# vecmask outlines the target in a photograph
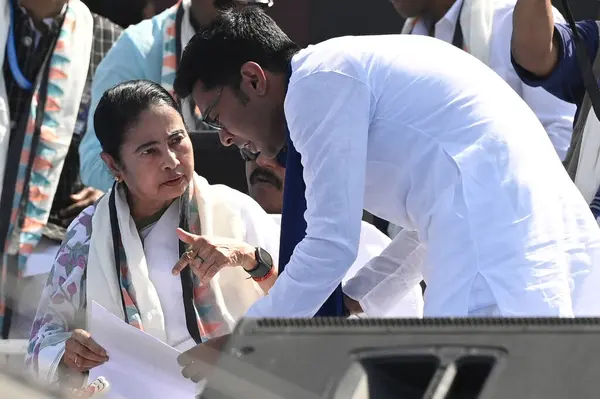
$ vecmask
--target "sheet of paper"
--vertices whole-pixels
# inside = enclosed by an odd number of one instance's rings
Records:
[[[108,311],[96,302],[92,302],[90,309],[91,313],[88,328],[92,336],[108,353],[109,361],[103,365],[90,370],[89,382],[100,376],[104,376],[110,385],[110,389],[107,395],[103,395],[102,399],[165,399],[195,399],[196,385],[181,375],[181,369],[177,363],[177,357],[180,352],[149,335],[128,324]]]

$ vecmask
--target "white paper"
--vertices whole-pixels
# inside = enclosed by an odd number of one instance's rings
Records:
[[[155,338],[128,324],[108,311],[96,302],[92,302],[88,328],[94,340],[107,351],[109,358],[108,362],[98,367],[91,369],[88,381],[90,382],[102,375],[108,382],[110,386],[109,392],[101,397],[108,399],[165,399],[195,399],[196,385],[181,375],[181,369],[177,362],[177,358],[180,352]]]

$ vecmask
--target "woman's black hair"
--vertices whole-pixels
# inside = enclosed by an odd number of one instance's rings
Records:
[[[94,114],[94,124],[95,132],[103,151],[109,155],[118,162],[120,162],[120,150],[127,132],[130,128],[136,124],[141,113],[153,106],[169,106],[181,114],[180,106],[163,87],[156,83],[144,80],[134,80],[121,83],[105,92],[99,101]]]

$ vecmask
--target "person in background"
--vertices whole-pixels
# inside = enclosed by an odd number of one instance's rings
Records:
[[[108,19],[115,23],[121,27],[126,28],[134,24],[140,23],[143,19],[150,18],[155,15],[154,5],[154,1],[150,0],[129,0],[125,1],[113,0],[83,0],[91,11]]]
[[[280,259],[281,273],[267,296],[256,301],[245,317],[312,317],[337,287],[357,256],[363,208],[406,228],[406,235],[397,236],[368,269],[362,268],[353,279],[371,277],[372,288],[398,268],[412,276],[421,270],[427,286],[423,316],[545,316],[568,317],[600,314],[597,285],[600,250],[600,231],[581,196],[563,168],[544,129],[532,110],[497,74],[470,55],[442,41],[415,35],[366,36],[335,38],[301,50],[265,13],[255,8],[223,13],[213,25],[190,40],[182,58],[174,87],[181,98],[192,95],[203,112],[204,121],[218,128],[222,143],[273,158],[287,145],[286,172],[282,227],[283,236],[288,211],[306,218],[306,230],[295,234],[297,241],[289,262]],[[290,186],[305,178],[305,192],[298,191],[306,203],[287,201]],[[423,254],[423,263],[407,262],[415,253]],[[409,288],[398,283],[399,291]]]
[[[556,24],[553,14],[549,12],[552,8],[551,0],[518,0],[514,14],[514,27],[512,41],[512,52],[514,59],[514,65],[521,78],[526,84],[546,90],[554,96],[577,106],[577,117],[570,150],[565,161],[565,166],[580,191],[588,203],[598,223],[600,224],[600,159],[598,155],[600,148],[600,122],[594,111],[589,97],[585,96],[586,90],[581,70],[576,55],[574,33],[571,28],[560,20]],[[600,76],[599,26],[600,22],[592,20],[577,22],[576,28],[581,39],[581,44],[586,50],[596,76]]]
[[[407,19],[401,33],[410,34],[429,35],[449,43],[468,52],[490,67],[520,95],[535,113],[547,132],[560,159],[564,160],[570,143],[575,107],[553,96],[544,90],[523,84],[511,64],[510,47],[513,19],[513,12],[516,0],[390,0],[398,12]],[[550,7],[547,11],[561,21],[562,17],[556,9]]]
[[[173,84],[182,49],[199,28],[207,26],[217,15],[219,11],[237,5],[255,4],[268,6],[272,3],[262,0],[246,0],[242,1],[230,0],[184,0],[149,20],[144,21],[125,30],[123,34],[99,66],[92,85],[91,117],[98,101],[105,91],[121,82],[138,79],[145,79],[159,83],[174,96]],[[111,187],[113,179],[100,158],[101,146],[95,135],[93,123],[89,123],[87,132],[80,146],[81,168],[82,181],[87,185],[102,190],[106,190]],[[181,103],[186,124],[191,131],[208,130],[207,126],[201,122],[199,113],[192,100],[187,99]]]
[[[83,211],[72,224],[55,260],[50,277],[44,289],[31,334],[26,365],[38,378],[48,382],[72,383],[78,386],[85,373],[109,360],[105,350],[92,337],[94,333],[86,325],[86,315],[94,301],[126,322],[180,351],[185,351],[197,343],[229,333],[248,307],[267,292],[277,275],[278,228],[270,217],[248,196],[222,185],[212,185],[195,173],[191,141],[187,133],[178,104],[159,84],[146,81],[130,81],[112,88],[100,99],[93,121],[103,149],[102,158],[115,179],[114,188],[97,202]]]
[[[361,234],[358,251],[357,258],[343,278],[342,283],[345,297],[346,307],[356,313],[363,313],[363,309],[370,311],[365,316],[372,317],[422,317],[423,307],[423,298],[421,288],[415,285],[406,295],[397,296],[401,291],[395,286],[385,281],[370,291],[365,289],[364,281],[354,281],[351,285],[346,284],[357,272],[361,268],[378,255],[388,246],[391,240],[371,224],[363,221],[361,227]],[[268,158],[259,154],[254,154],[245,149],[241,149],[240,153],[246,164],[246,173],[249,195],[265,209],[280,226],[283,203],[283,194],[285,175],[285,167],[279,164],[276,160]]]
[[[122,29],[106,19],[93,13],[79,0],[0,0],[0,61],[3,66],[0,82],[0,178],[3,182],[0,204],[0,241],[4,249],[1,254],[0,323],[3,338],[23,338],[28,336],[41,291],[67,227],[79,212],[98,199],[103,193],[85,185],[80,181],[78,147],[86,129],[90,100],[90,86],[96,67],[120,34]]]

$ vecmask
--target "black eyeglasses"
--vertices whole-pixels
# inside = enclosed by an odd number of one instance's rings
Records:
[[[219,131],[224,129],[223,125],[216,119],[211,119],[209,114],[213,111],[217,104],[223,91],[222,87],[218,92],[213,101],[203,112],[201,121],[211,128]]]
[[[241,157],[245,162],[257,161],[256,160],[260,154],[260,152],[254,153],[249,150],[246,148],[241,148],[239,149]]]

